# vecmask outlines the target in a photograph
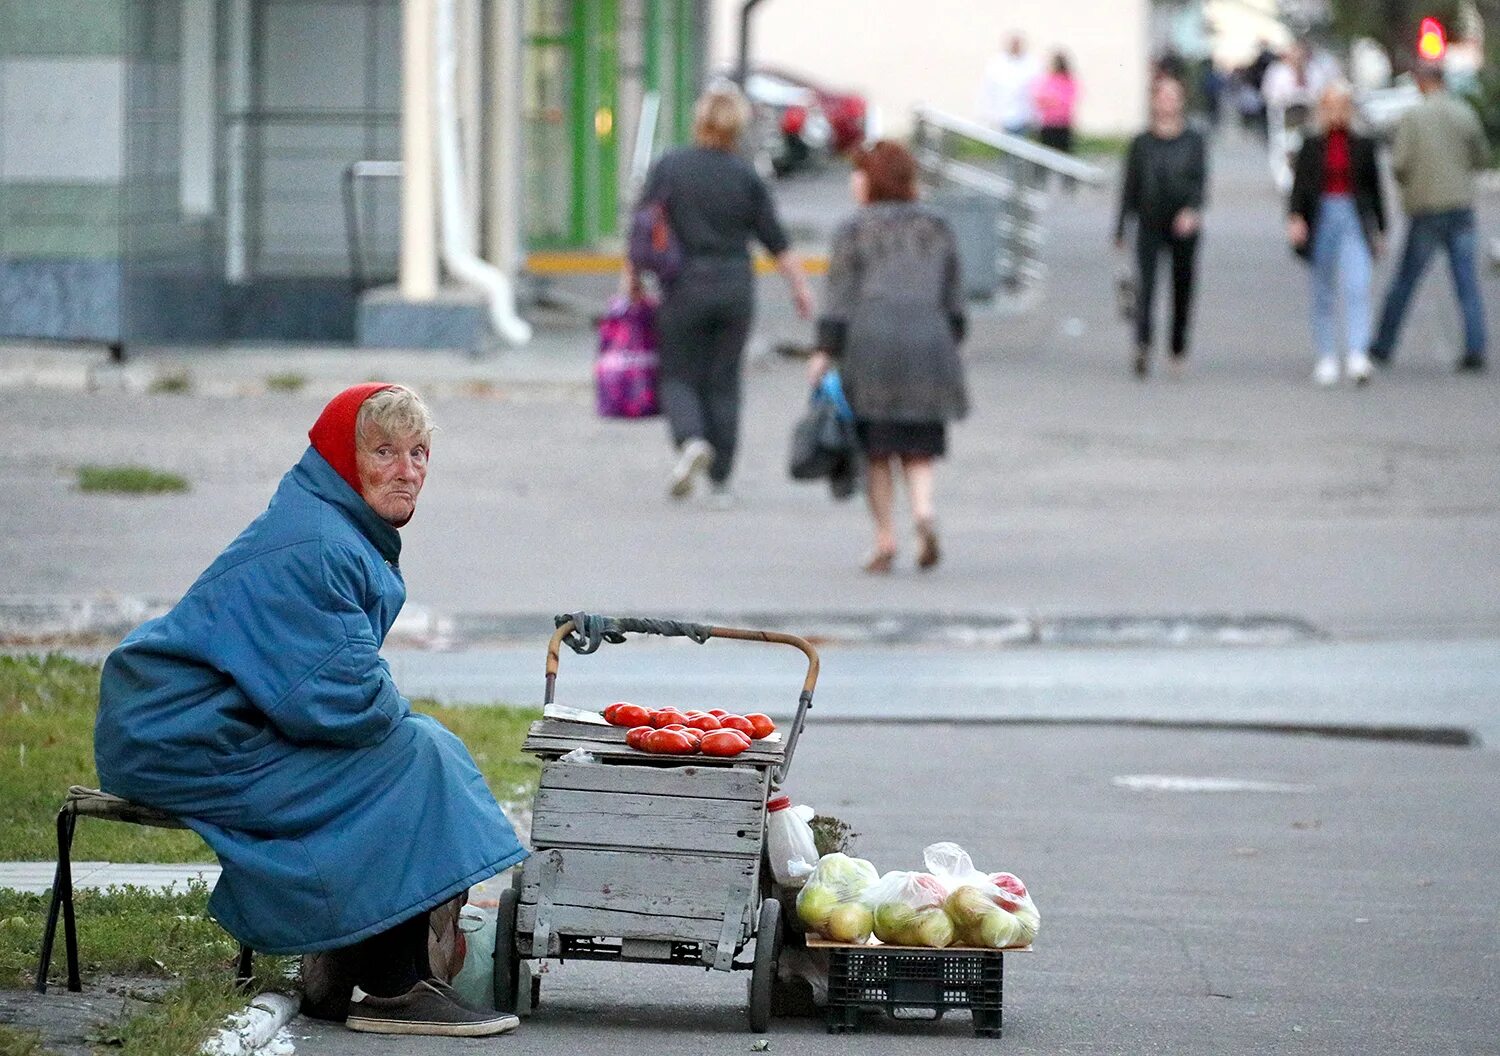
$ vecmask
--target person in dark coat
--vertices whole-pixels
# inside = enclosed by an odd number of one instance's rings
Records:
[[[649,171],[640,204],[661,204],[685,258],[679,274],[666,286],[657,318],[660,353],[659,394],[679,456],[670,476],[669,495],[680,500],[692,494],[698,477],[705,473],[712,488],[711,503],[722,508],[733,502],[728,487],[736,448],[741,400],[741,363],[753,316],[754,274],[748,244],[754,238],[770,253],[789,286],[799,316],[810,318],[812,301],[802,268],[777,217],[769,191],[752,166],[735,151],[751,115],[748,102],[734,87],[712,88],[696,103],[693,145],[665,153]],[[626,283],[636,283],[627,266]]]
[[[894,522],[894,463],[902,467],[917,538],[917,567],[934,568],[940,557],[934,506],[934,460],[946,454],[946,422],[965,417],[969,401],[958,346],[965,333],[965,313],[955,237],[946,220],[916,203],[916,164],[905,146],[882,140],[858,157],[852,181],[853,196],[862,208],[834,234],[825,302],[818,326],[817,350],[808,368],[814,383],[837,363],[867,461],[867,496],[875,528],[875,546],[864,567],[873,574],[890,572],[897,550]]]
[[[354,982],[346,1025],[366,1032],[474,1036],[511,1031],[516,1017],[468,1009],[428,970],[429,912],[525,857],[525,852],[462,742],[433,719],[413,713],[378,652],[405,599],[398,530],[410,520],[426,476],[432,421],[425,404],[407,388],[371,382],[348,389],[330,402],[310,432],[311,445],[282,480],[269,506],[205,571],[170,612],[141,626],[110,654],[103,667],[95,735],[95,762],[103,790],[175,814],[208,842],[224,867],[208,905],[216,920],[239,941],[261,952],[281,954],[341,950]]]
[[[1367,351],[1371,333],[1371,289],[1373,261],[1382,251],[1386,219],[1374,141],[1352,131],[1353,93],[1348,83],[1338,81],[1325,88],[1319,100],[1319,132],[1304,142],[1295,161],[1293,183],[1288,206],[1288,238],[1294,250],[1311,264],[1312,326],[1317,359],[1313,379],[1320,385],[1335,385],[1340,377],[1335,303],[1342,288],[1345,317],[1345,367],[1348,378],[1360,386],[1368,381],[1373,369]]]
[[[1201,134],[1185,125],[1185,92],[1180,80],[1160,75],[1152,87],[1150,127],[1132,140],[1126,159],[1115,231],[1115,245],[1123,250],[1128,220],[1134,217],[1136,241],[1135,374],[1143,379],[1148,373],[1152,342],[1155,282],[1161,255],[1170,257],[1172,284],[1172,319],[1169,350],[1174,367],[1180,367],[1187,356],[1196,262],[1207,183],[1206,147]]]

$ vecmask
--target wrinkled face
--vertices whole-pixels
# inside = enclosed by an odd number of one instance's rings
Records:
[[[414,435],[398,439],[390,437],[375,429],[366,429],[356,439],[356,463],[363,497],[378,516],[399,529],[411,519],[427,472],[430,436]]]

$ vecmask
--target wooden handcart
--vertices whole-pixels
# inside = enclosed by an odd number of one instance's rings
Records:
[[[819,656],[809,643],[795,635],[650,619],[578,615],[561,620],[547,653],[545,703],[553,704],[561,645],[584,654],[631,634],[682,636],[703,643],[713,638],[791,645],[807,657],[807,669],[793,722],[781,728],[779,740],[762,740],[734,758],[656,756],[627,747],[623,729],[548,718],[533,723],[523,748],[544,760],[531,824],[533,851],[499,905],[495,961],[496,1007],[524,1011],[539,999],[539,977],[531,977],[529,961],[548,958],[687,964],[724,971],[750,970],[748,1014],[751,1031],[766,1031],[782,938],[782,906],[766,863],[767,799],[786,777],[811,702],[819,668]],[[588,753],[592,761],[564,758],[577,748]],[[740,957],[753,942],[751,959]]]

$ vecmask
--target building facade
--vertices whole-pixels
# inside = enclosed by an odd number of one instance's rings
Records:
[[[765,0],[753,10],[752,58],[837,87],[858,90],[880,111],[886,133],[904,134],[915,106],[923,103],[962,117],[976,117],[981,76],[987,61],[1014,31],[1023,34],[1033,54],[1044,60],[1056,49],[1066,50],[1081,87],[1077,124],[1083,132],[1116,135],[1138,128],[1143,119],[1150,52],[1151,0],[927,0],[919,5],[899,0]],[[716,58],[725,68],[732,62],[743,0],[715,0]]]
[[[403,295],[421,300],[444,281],[444,248],[454,222],[488,265],[514,277],[529,249],[586,247],[616,236],[640,151],[655,152],[685,136],[708,56],[706,0],[0,0],[0,336],[136,343],[273,339],[346,340],[357,336],[360,298],[367,287],[402,278]],[[450,184],[442,118],[451,111],[461,180]],[[649,98],[655,134],[643,143],[636,133]],[[446,198],[462,198],[461,214],[448,213]]]

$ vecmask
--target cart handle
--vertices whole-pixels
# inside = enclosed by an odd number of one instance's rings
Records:
[[[782,761],[772,771],[772,787],[780,787],[789,771],[797,743],[810,709],[820,667],[820,658],[815,648],[802,637],[780,632],[730,628],[671,620],[630,617],[606,617],[595,614],[578,613],[556,616],[557,628],[550,640],[547,655],[544,706],[554,702],[561,646],[565,643],[576,652],[584,655],[596,651],[602,643],[623,644],[627,633],[686,637],[702,645],[711,637],[789,645],[801,651],[808,659],[808,667]]]

